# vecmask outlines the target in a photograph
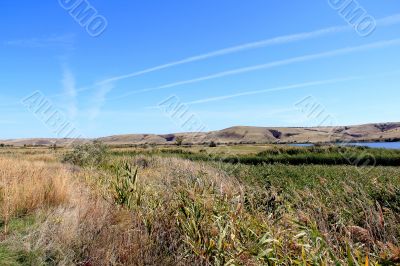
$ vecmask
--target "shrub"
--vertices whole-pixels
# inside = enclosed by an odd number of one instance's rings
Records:
[[[108,152],[108,147],[101,142],[96,141],[92,143],[81,144],[74,146],[72,151],[65,154],[62,161],[65,163],[69,163],[80,166],[90,166],[99,165],[105,162]]]
[[[211,141],[209,145],[209,147],[217,147],[217,144],[213,141]]]
[[[184,137],[182,136],[177,136],[176,139],[176,145],[178,146],[182,146],[184,139]]]

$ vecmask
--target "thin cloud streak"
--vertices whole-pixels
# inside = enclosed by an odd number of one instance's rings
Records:
[[[99,115],[106,99],[106,95],[114,88],[113,84],[109,83],[101,85],[100,85],[98,89],[93,97],[92,105],[89,109],[89,114],[88,116],[90,121],[92,121],[96,119]]]
[[[239,97],[253,95],[279,91],[289,90],[299,88],[303,88],[321,85],[324,85],[354,80],[363,78],[359,76],[354,76],[352,77],[338,78],[334,79],[320,80],[301,83],[284,86],[282,86],[266,89],[248,91],[232,94],[220,96],[205,98],[184,103],[184,104],[188,105],[192,105],[205,103],[219,101]],[[160,106],[150,106],[146,109],[158,109]]]
[[[7,46],[11,46],[27,48],[40,48],[59,47],[63,48],[72,49],[73,48],[75,36],[72,34],[68,34],[64,35],[54,36],[49,37],[39,38],[21,39],[17,40],[3,41],[3,45]]]
[[[339,78],[322,80],[312,81],[277,87],[273,88],[257,90],[247,91],[239,93],[232,94],[220,96],[205,98],[184,103],[185,104],[190,105],[206,103],[211,102],[218,101],[244,96],[260,94],[271,92],[288,90],[298,88],[303,88],[321,85],[325,85],[349,81],[354,80],[361,80],[367,78],[374,78],[385,77],[393,75],[398,75],[400,72],[400,68],[395,70],[381,73],[371,76],[365,77],[367,76],[355,76]],[[146,109],[158,109],[160,106],[150,106]]]
[[[73,120],[75,119],[78,113],[77,102],[77,93],[75,85],[75,80],[74,76],[71,71],[67,66],[64,66],[63,73],[63,77],[62,81],[63,89],[65,93],[66,97],[67,107],[69,118]]]
[[[270,39],[245,44],[238,46],[231,47],[196,56],[154,67],[150,68],[140,71],[107,79],[98,83],[105,83],[118,81],[130,78],[139,76],[160,70],[172,67],[195,62],[226,55],[248,50],[269,46],[288,43],[296,41],[304,40],[314,38],[328,34],[333,33],[337,33],[343,31],[348,30],[348,26],[343,27],[332,27],[311,32],[307,32],[296,34],[284,36],[277,37]]]
[[[315,38],[330,34],[343,32],[353,30],[351,26],[345,25],[347,26],[337,26],[329,27],[313,31],[281,36],[236,46],[231,47],[195,56],[150,68],[124,75],[118,76],[104,80],[98,83],[103,83],[114,82],[138,76],[164,69],[176,66],[221,56],[235,53],[243,51],[266,47],[269,46],[282,44]],[[386,17],[376,21],[378,26],[389,26],[395,24],[400,23],[400,13],[395,15]]]
[[[360,77],[350,77],[346,78],[343,78],[324,80],[308,82],[296,84],[291,85],[259,90],[249,91],[233,94],[215,97],[213,97],[192,101],[191,101],[184,104],[190,105],[206,103],[211,102],[224,100],[238,97],[245,96],[260,94],[271,92],[281,91],[294,89],[297,88],[302,88],[316,86],[320,85],[324,85],[342,82],[351,80],[360,79]]]
[[[386,18],[382,18],[378,20],[377,21],[377,26],[383,27],[384,26],[389,26],[397,24],[400,22],[400,14],[395,14],[395,15],[384,17]]]
[[[400,37],[399,39],[395,39],[376,42],[364,45],[356,46],[333,50],[325,52],[290,58],[259,65],[252,66],[221,72],[198,78],[187,80],[180,81],[163,85],[156,87],[139,90],[130,92],[114,98],[108,100],[118,100],[134,94],[142,93],[151,91],[158,90],[175,87],[183,85],[191,84],[214,79],[229,76],[235,75],[266,69],[282,66],[319,59],[337,56],[346,54],[374,49],[382,48],[392,46],[400,44]]]
[[[320,37],[331,34],[354,30],[351,26],[345,25],[347,26],[337,26],[329,27],[313,31],[294,34],[280,36],[263,40],[240,45],[218,50],[203,54],[172,62],[149,68],[128,74],[105,79],[90,86],[81,88],[77,90],[78,92],[90,90],[95,88],[102,84],[114,82],[147,74],[161,70],[185,64],[201,61],[208,59],[240,52],[274,45],[283,44],[304,40]],[[397,14],[385,17],[377,20],[377,26],[384,27],[394,25],[400,23],[400,14]],[[52,97],[64,96],[61,94],[52,95]]]

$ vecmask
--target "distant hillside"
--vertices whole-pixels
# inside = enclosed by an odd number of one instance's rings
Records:
[[[177,137],[182,137],[184,143],[197,144],[214,142],[219,143],[313,143],[325,142],[348,141],[354,142],[375,141],[387,141],[400,140],[400,123],[382,123],[378,124],[370,124],[351,126],[329,127],[258,127],[238,126],[216,131],[196,133],[183,133],[159,135],[153,134],[139,134],[117,135],[97,139],[109,145],[128,145],[151,144],[164,145],[175,144]],[[0,141],[0,143],[7,145],[20,146],[50,146],[54,144],[58,146],[64,146],[71,143],[72,139],[55,139],[38,138],[34,139],[22,139],[6,140]],[[81,142],[90,140],[78,140]]]
[[[363,141],[388,141],[398,139],[400,140],[400,123],[384,123],[382,124],[370,124],[353,126],[333,127],[314,127],[304,128],[296,127],[292,128],[284,127],[251,127],[241,126],[233,127],[217,131],[213,131],[204,133],[183,133],[163,135],[144,134],[122,135],[100,138],[100,140],[106,143],[111,144],[174,144],[177,137],[183,137],[185,143],[191,143],[195,144],[204,143],[208,143],[212,141],[220,143],[304,143],[308,142],[312,143],[325,142],[348,141],[360,142]]]
[[[80,139],[79,140],[73,139],[68,139],[46,138],[28,138],[26,139],[18,139],[0,140],[0,144],[15,146],[53,146],[54,144],[58,146],[65,146],[69,145],[73,143],[81,143],[86,142],[92,140]]]

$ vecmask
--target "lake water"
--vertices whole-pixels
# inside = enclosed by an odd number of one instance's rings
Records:
[[[357,146],[361,146],[373,148],[377,148],[392,149],[400,149],[400,142],[367,142],[363,143],[349,143],[345,145]]]
[[[293,144],[288,144],[289,146],[298,147],[310,147],[314,146],[314,144],[304,143],[297,143]]]
[[[352,143],[340,144],[338,145],[353,146],[361,146],[373,148],[395,149],[400,149],[400,142],[366,142],[362,143]],[[300,144],[302,143],[298,143],[294,144],[289,144],[289,146],[302,147],[311,147],[315,145],[313,144],[306,143]]]

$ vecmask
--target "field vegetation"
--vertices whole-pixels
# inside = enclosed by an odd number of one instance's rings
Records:
[[[329,145],[325,146],[305,147],[294,147],[282,145],[267,145],[247,146],[224,146],[200,148],[197,146],[184,149],[167,147],[161,148],[156,147],[144,149],[113,149],[112,154],[119,156],[128,156],[141,154],[170,156],[174,156],[195,161],[216,161],[228,163],[255,165],[279,163],[294,165],[310,164],[337,165],[376,166],[400,166],[400,150],[377,149],[373,149],[365,147],[344,147]]]
[[[5,148],[0,151],[0,259],[1,265],[396,265],[400,263],[400,173],[399,152],[375,149],[323,147],[305,148],[274,146],[238,146],[231,152],[225,147],[156,147],[111,149],[99,143],[76,146],[72,149],[26,148]],[[376,158],[376,166],[363,165],[362,170],[351,164],[332,160],[350,154],[357,158],[366,152]]]

